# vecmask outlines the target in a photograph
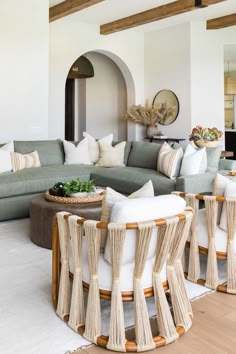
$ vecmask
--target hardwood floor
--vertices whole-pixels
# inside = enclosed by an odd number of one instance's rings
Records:
[[[194,316],[192,329],[182,337],[172,344],[145,353],[160,354],[236,354],[236,295],[230,295],[216,292],[193,302],[192,304]],[[76,353],[83,354],[83,352],[90,354],[108,354],[109,351],[96,346],[83,350]]]

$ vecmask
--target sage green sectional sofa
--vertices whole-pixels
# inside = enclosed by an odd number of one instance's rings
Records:
[[[37,150],[42,167],[26,169],[15,172],[5,172],[0,174],[0,221],[24,217],[28,217],[31,199],[40,193],[44,192],[54,185],[58,181],[68,181],[78,177],[82,180],[94,179],[96,184],[102,186],[108,186],[124,194],[129,194],[140,188],[144,183],[151,179],[154,187],[155,195],[167,194],[175,190],[179,190],[194,193],[200,193],[211,192],[214,178],[219,169],[227,170],[236,169],[236,161],[230,160],[221,160],[219,165],[220,150],[212,156],[213,150],[207,151],[208,159],[208,168],[206,173],[199,175],[182,176],[175,179],[171,179],[156,171],[158,153],[162,144],[143,142],[127,142],[126,144],[124,161],[125,167],[113,167],[109,168],[99,167],[92,165],[64,165],[64,152],[62,140],[49,140],[47,141],[14,141],[14,148],[16,152],[24,154]]]

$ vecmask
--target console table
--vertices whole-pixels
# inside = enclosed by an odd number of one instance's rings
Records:
[[[180,141],[184,141],[187,139],[181,138],[172,138],[168,137],[166,138],[150,137],[150,138],[146,136],[145,139],[149,139],[150,142],[157,141],[164,141],[168,143],[170,141],[179,143]]]

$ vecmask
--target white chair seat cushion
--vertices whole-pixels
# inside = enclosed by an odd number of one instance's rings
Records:
[[[112,209],[110,222],[121,223],[140,222],[153,220],[170,216],[183,213],[186,203],[184,199],[175,195],[164,195],[150,198],[143,198],[127,199],[115,203]],[[136,234],[136,230],[127,230],[124,245],[124,251],[122,260],[122,264],[134,263],[135,254]],[[147,259],[151,259],[154,257],[157,237],[157,228],[154,227],[150,243]],[[104,256],[105,260],[111,264],[111,258],[109,236],[106,243]]]
[[[98,271],[99,289],[111,291],[112,289],[112,267],[104,258],[102,253],[100,253],[99,258]],[[121,288],[122,291],[133,291],[133,279],[134,263],[129,263],[121,267],[121,272],[120,276]],[[82,275],[83,281],[89,284],[90,282],[90,278],[88,261],[87,252],[87,246],[85,237],[84,236],[82,247]],[[144,289],[152,286],[152,271],[154,258],[146,262],[144,271],[142,279],[142,284]],[[74,269],[72,259],[72,251],[70,245],[69,258],[70,272],[73,274]],[[164,266],[161,275],[162,282],[166,282],[166,266]]]
[[[207,249],[208,249],[208,236],[207,227],[206,214],[205,209],[200,209],[198,215],[197,236],[198,234],[198,245]],[[226,252],[227,250],[227,232],[223,230],[217,225],[216,226],[215,239],[216,251],[219,252]],[[188,241],[190,241],[190,235],[189,233]],[[236,240],[235,242],[235,251],[236,249]]]

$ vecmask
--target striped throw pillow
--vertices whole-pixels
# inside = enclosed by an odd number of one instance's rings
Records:
[[[173,178],[179,175],[179,172],[182,159],[183,155],[183,150],[181,147],[176,149],[171,148],[166,142],[164,142],[160,150],[158,158],[157,170],[165,175],[170,178]]]
[[[36,150],[32,152],[27,154],[22,154],[14,152],[11,153],[11,157],[12,163],[13,172],[15,172],[19,170],[35,167],[41,167],[41,164],[39,158],[38,153]]]

